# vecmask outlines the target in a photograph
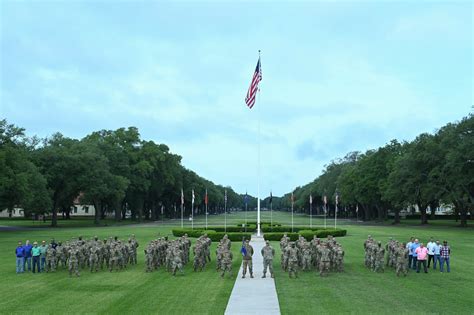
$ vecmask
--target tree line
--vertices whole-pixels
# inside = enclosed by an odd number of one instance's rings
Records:
[[[384,146],[364,153],[358,152],[350,152],[343,158],[332,161],[314,181],[293,191],[295,200],[294,208],[309,213],[309,195],[313,196],[313,209],[319,212],[323,205],[322,197],[326,195],[332,215],[334,215],[335,203],[335,195],[339,195],[340,202],[339,209],[345,209],[355,217],[358,216],[365,220],[387,220],[389,210],[394,213],[394,223],[400,223],[400,210],[415,206],[419,209],[421,216],[421,224],[429,223],[427,209],[431,209],[431,213],[442,204],[453,205],[455,214],[460,216],[461,226],[467,226],[468,213],[473,214],[474,208],[474,118],[472,113],[457,122],[449,123],[439,129],[433,134],[423,133],[410,142],[393,140]],[[281,207],[291,208],[291,192],[282,197]]]
[[[108,214],[112,214],[116,220],[125,220],[127,211],[131,213],[131,218],[140,221],[144,219],[156,220],[161,215],[168,218],[179,217],[181,213],[181,189],[184,193],[184,216],[191,215],[192,189],[195,195],[195,214],[205,213],[204,197],[207,189],[209,212],[220,213],[224,211],[224,192],[227,191],[227,209],[243,207],[244,196],[238,194],[230,187],[217,185],[181,165],[181,156],[172,153],[167,145],[141,139],[138,129],[134,127],[96,131],[79,140],[66,137],[59,133],[44,139],[26,136],[24,129],[9,123],[4,118],[0,123],[0,211],[6,209],[11,212],[16,207],[22,208],[26,217],[36,214],[51,214],[52,225],[56,227],[58,213],[63,213],[68,218],[75,199],[79,197],[81,204],[92,204],[95,208],[95,222],[99,223]],[[254,207],[257,203],[256,198],[248,196],[249,207]]]

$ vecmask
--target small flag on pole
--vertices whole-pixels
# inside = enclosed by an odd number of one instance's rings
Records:
[[[312,197],[312,194],[310,194],[310,196],[309,201],[311,205],[313,201]]]
[[[356,213],[358,213],[359,209],[357,204],[356,207]]]
[[[224,198],[225,203],[227,203],[227,192],[225,189],[225,193]]]
[[[184,205],[184,193],[182,188],[181,191],[181,204]]]
[[[256,95],[258,91],[258,85],[259,83],[262,79],[262,72],[261,68],[260,57],[259,57],[255,71],[249,88],[246,96],[245,101],[247,105],[250,109],[254,106],[256,99]]]
[[[292,206],[294,203],[294,195],[292,191],[291,198]]]
[[[192,190],[192,203],[193,205],[195,201],[195,197],[194,190]]]
[[[336,193],[335,202],[337,206],[339,203],[339,194],[337,191]]]
[[[247,191],[244,197],[244,202],[246,206],[248,203],[248,196]]]
[[[272,198],[273,200],[272,193],[273,192],[270,192],[270,197],[269,204],[272,204]]]
[[[323,201],[326,206],[327,204],[327,198],[326,194],[323,198]]]
[[[205,205],[208,205],[208,195],[207,190],[206,188],[204,203],[205,201]]]

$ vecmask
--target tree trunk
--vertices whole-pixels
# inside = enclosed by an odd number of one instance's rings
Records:
[[[428,220],[426,210],[426,206],[421,204],[422,203],[419,203],[417,204],[421,215],[421,224],[428,224]]]
[[[467,211],[465,209],[461,209],[460,211],[461,221],[461,227],[467,227]]]
[[[69,208],[65,208],[64,211],[66,216],[65,217],[66,220],[70,220],[70,215],[71,209]]]
[[[394,220],[393,224],[400,224],[400,209],[399,211],[398,206],[395,211],[394,209]]]
[[[114,203],[114,207],[115,221],[120,221],[121,219],[121,210],[120,203],[119,201],[115,201]]]
[[[99,223],[100,225],[100,221],[101,203],[99,201],[95,201],[94,199],[93,204],[95,209],[94,220],[94,224],[98,225]]]
[[[53,202],[52,214],[51,225],[53,227],[57,227],[57,217],[56,202]]]
[[[107,208],[107,204],[103,202],[101,204],[101,220],[104,220],[106,218]]]

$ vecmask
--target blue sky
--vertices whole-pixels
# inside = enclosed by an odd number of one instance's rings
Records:
[[[388,1],[262,2],[138,1],[8,1],[1,1],[1,88],[0,117],[25,128],[30,135],[48,136],[58,131],[69,137],[81,138],[93,131],[131,126],[138,127],[143,138],[169,145],[172,151],[183,156],[184,165],[216,183],[231,186],[239,192],[257,193],[257,156],[258,114],[261,122],[261,195],[281,195],[316,178],[330,161],[352,151],[363,151],[383,145],[393,139],[410,140],[420,133],[433,131],[444,124],[467,116],[473,104],[473,2]],[[257,59],[261,48],[263,77],[260,100],[251,111],[245,106],[244,99]]]

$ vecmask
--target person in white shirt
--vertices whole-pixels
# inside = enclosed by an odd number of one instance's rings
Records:
[[[437,263],[439,263],[439,266],[441,266],[440,251],[441,245],[439,240],[437,240],[435,244],[431,247],[433,247],[434,258],[433,265],[433,269],[436,270]]]
[[[427,244],[428,254],[428,261],[427,268],[430,268],[430,263],[433,259],[433,264],[434,262],[434,254],[433,247],[435,244],[433,237],[431,237]]]
[[[412,245],[414,241],[414,237],[411,237],[409,243],[408,241],[406,245],[406,249],[410,250],[409,251],[408,260],[408,268],[411,268],[412,264],[411,246]]]

